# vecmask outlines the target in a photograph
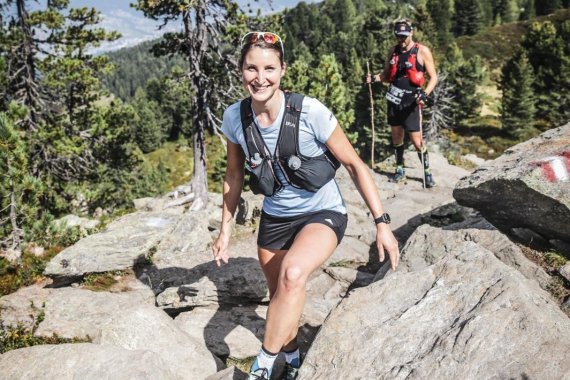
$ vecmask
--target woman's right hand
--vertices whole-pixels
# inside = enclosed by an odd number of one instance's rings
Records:
[[[217,265],[219,267],[223,264],[221,263],[227,264],[229,259],[228,249],[229,243],[229,235],[222,231],[221,231],[214,243],[212,247],[212,251]]]

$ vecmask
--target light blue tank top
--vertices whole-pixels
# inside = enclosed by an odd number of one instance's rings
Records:
[[[263,210],[270,215],[286,217],[299,215],[322,210],[331,210],[346,213],[346,208],[338,186],[335,180],[330,181],[315,193],[289,185],[280,169],[276,167],[276,174],[278,178],[285,186],[277,193],[272,196],[264,198]],[[337,126],[337,120],[331,111],[315,98],[304,97],[299,127],[299,146],[301,154],[308,156],[317,156],[323,154],[326,149],[325,143]],[[241,123],[240,106],[241,100],[228,107],[224,113],[222,128],[224,134],[233,144],[240,144],[247,157],[248,153]],[[284,96],[279,115],[273,124],[259,129],[264,140],[270,152],[274,154],[285,109],[285,101]]]

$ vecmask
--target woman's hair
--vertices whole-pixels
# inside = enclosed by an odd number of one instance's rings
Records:
[[[264,49],[271,49],[275,51],[278,55],[282,67],[284,64],[283,48],[281,40],[277,43],[269,43],[265,41],[265,40],[261,38],[252,43],[244,43],[241,48],[241,51],[239,61],[239,69],[242,69],[246,54],[254,47],[258,47]]]

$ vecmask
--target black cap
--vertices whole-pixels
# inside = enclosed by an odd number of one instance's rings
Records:
[[[412,29],[413,29],[411,25],[407,22],[396,22],[394,26],[394,34],[397,36],[407,36],[411,35]]]

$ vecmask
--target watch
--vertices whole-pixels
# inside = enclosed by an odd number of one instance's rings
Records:
[[[391,220],[391,219],[388,213],[385,213],[380,216],[374,219],[374,221],[376,225],[381,223],[390,224]]]

